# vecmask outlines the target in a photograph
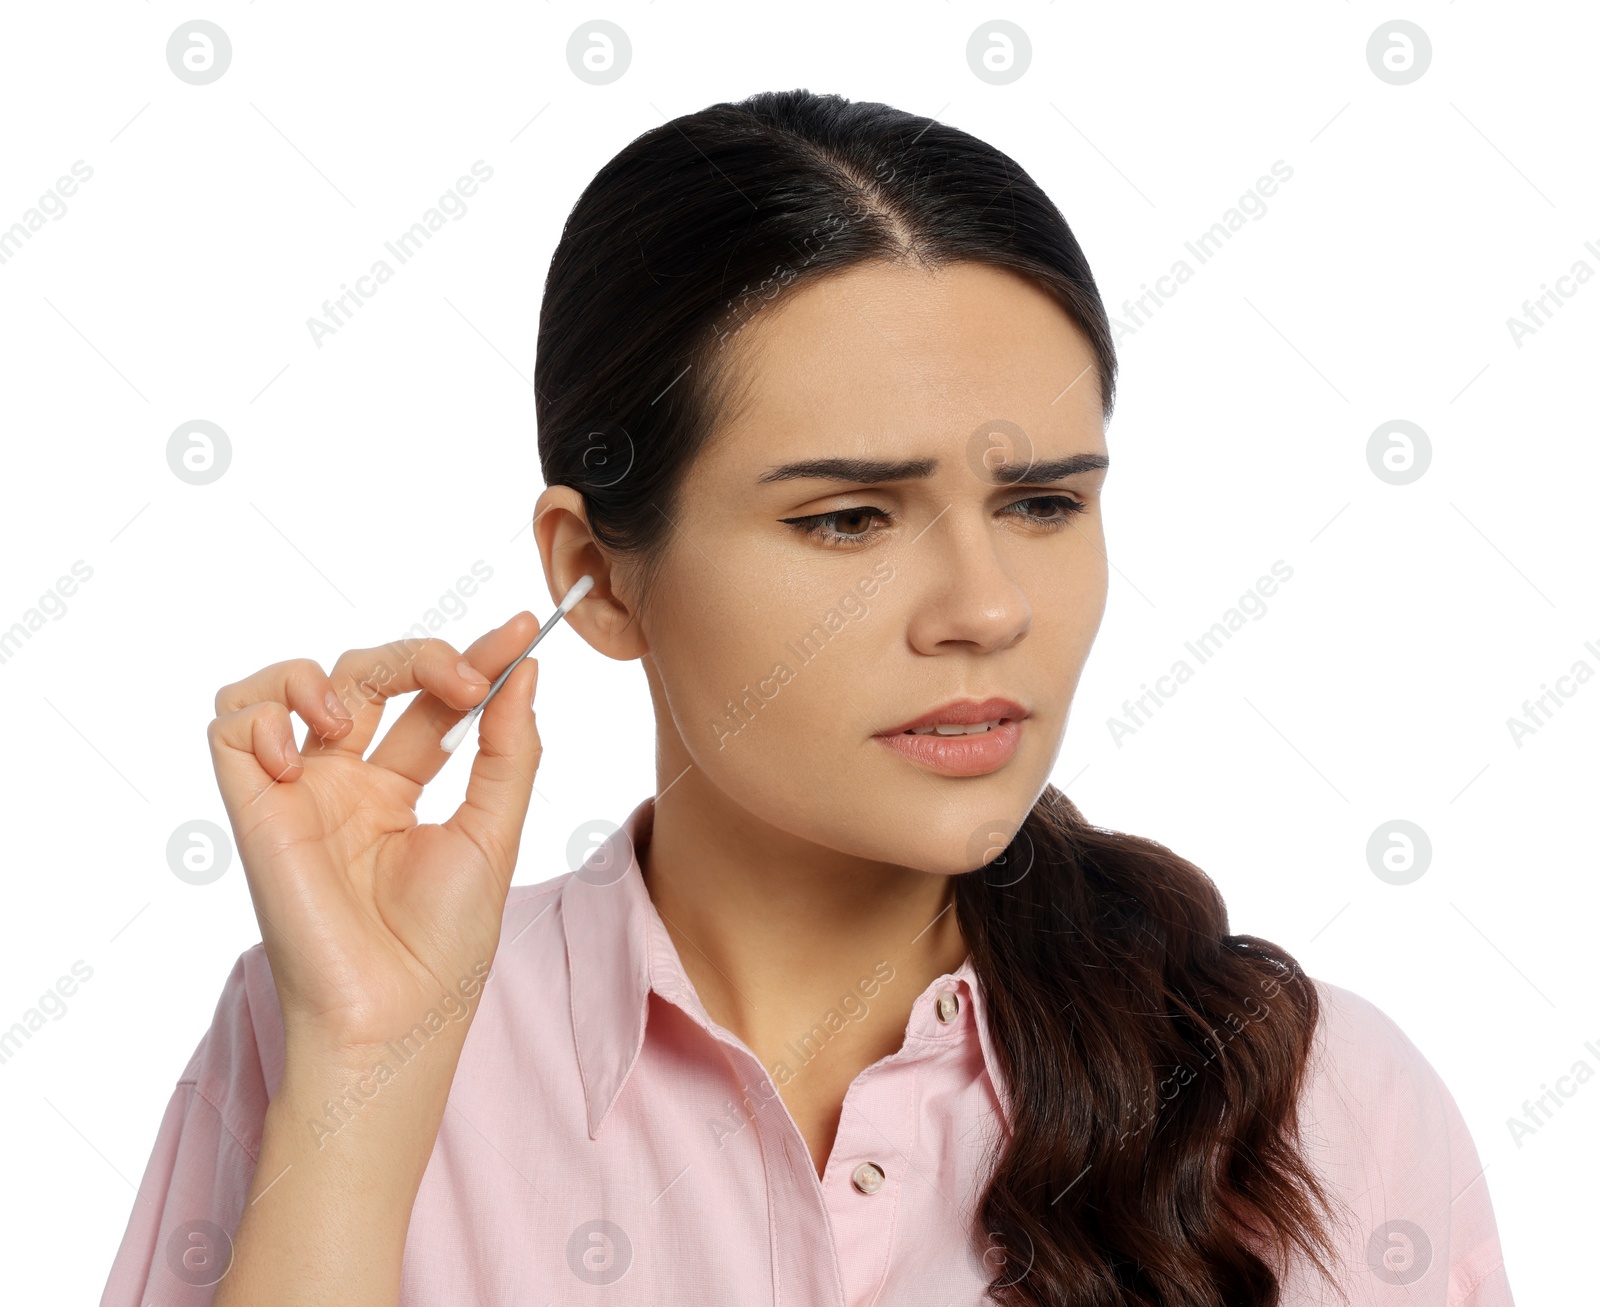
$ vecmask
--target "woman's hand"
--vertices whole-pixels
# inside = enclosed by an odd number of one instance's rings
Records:
[[[487,693],[491,681],[529,645],[540,623],[526,610],[476,641],[463,656],[442,639],[409,640],[344,653],[327,674],[310,658],[276,663],[218,691],[208,734],[214,767],[253,899],[290,1043],[325,1055],[359,1054],[411,1030],[443,997],[477,993],[493,958],[541,748],[531,704],[537,677],[536,659],[524,659],[477,720],[478,744],[464,801],[445,824],[418,824],[414,809],[425,785],[451,756],[439,747],[441,736]],[[367,758],[388,697],[421,691]],[[296,750],[291,709],[309,726],[304,744]]]

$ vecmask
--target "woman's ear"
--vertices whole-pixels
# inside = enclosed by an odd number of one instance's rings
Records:
[[[618,567],[592,536],[582,496],[571,486],[559,485],[546,488],[536,502],[533,527],[552,601],[557,603],[584,574],[594,577],[593,589],[564,618],[590,645],[607,656],[622,661],[640,658],[650,650]]]

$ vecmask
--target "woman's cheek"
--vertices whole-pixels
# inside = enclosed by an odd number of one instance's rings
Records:
[[[781,639],[761,638],[731,646],[725,641],[707,639],[700,657],[687,657],[682,670],[691,682],[668,686],[675,717],[688,749],[708,766],[743,761],[751,762],[763,751],[786,747],[786,735],[799,719],[795,685],[804,678],[794,667],[796,659],[784,649]],[[714,662],[704,659],[715,653]]]

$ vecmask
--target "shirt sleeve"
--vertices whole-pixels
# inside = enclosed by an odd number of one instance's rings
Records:
[[[1421,1052],[1392,1019],[1368,999],[1319,979],[1315,983],[1322,1009],[1301,1116],[1302,1142],[1343,1216],[1336,1233],[1343,1265],[1337,1268],[1353,1303],[1397,1307],[1513,1307],[1485,1171],[1468,1128],[1449,1089]],[[1306,1302],[1321,1302],[1323,1291],[1308,1284],[1302,1290]]]
[[[169,1307],[209,1307],[217,1284],[231,1263],[232,1242],[255,1171],[267,1106],[282,1073],[282,1036],[276,994],[262,944],[241,953],[224,984],[212,1020],[171,1094],[102,1298],[100,1307],[140,1307],[153,1302]]]

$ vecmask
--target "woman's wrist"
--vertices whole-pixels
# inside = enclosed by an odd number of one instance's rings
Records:
[[[424,1165],[454,1079],[466,1033],[463,1027],[432,1035],[425,1043],[408,1038],[378,1046],[349,1046],[287,1053],[284,1076],[268,1107],[268,1122],[280,1130],[294,1129],[321,1154],[342,1140],[378,1139],[388,1148],[391,1135],[405,1139]]]

